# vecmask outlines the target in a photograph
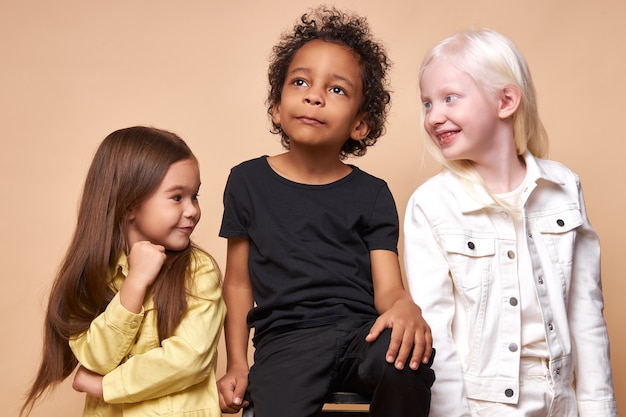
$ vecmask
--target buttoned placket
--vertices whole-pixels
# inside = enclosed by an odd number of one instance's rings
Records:
[[[500,364],[505,368],[499,371],[506,375],[515,375],[515,381],[519,381],[520,350],[521,344],[521,312],[519,303],[520,291],[518,271],[518,264],[517,247],[514,222],[510,214],[506,210],[502,210],[493,217],[493,222],[498,235],[498,239],[501,243],[498,249],[501,271],[500,278],[502,307],[501,312],[501,338],[498,342],[503,350],[502,357],[510,357]],[[503,402],[517,402],[519,394],[519,384],[512,381],[512,385],[506,387],[500,394]]]
[[[525,228],[527,236],[528,247],[531,259],[535,287],[542,312],[547,343],[551,357],[561,357],[564,351],[560,342],[550,301],[549,300],[548,286],[545,280],[545,274],[542,268],[539,255],[534,238],[533,231],[527,218],[524,215]],[[550,374],[554,384],[560,379],[561,373],[561,369],[559,365],[549,364]],[[560,226],[564,226],[563,219],[558,219],[556,223]],[[558,223],[563,221],[563,225]]]

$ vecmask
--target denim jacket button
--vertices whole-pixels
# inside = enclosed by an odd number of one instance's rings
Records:
[[[509,300],[510,305],[512,306],[516,306],[518,303],[517,299],[515,297],[511,297]]]
[[[472,250],[476,249],[475,248],[475,244],[471,241],[470,240],[467,244],[468,248]]]
[[[509,259],[513,259],[515,258],[515,254],[514,251],[511,250],[507,252],[507,256]]]
[[[558,219],[556,222],[558,226],[562,227],[566,224],[565,223],[562,219]]]
[[[516,352],[518,349],[518,345],[515,343],[511,343],[508,348],[512,352]]]
[[[509,398],[513,396],[514,395],[514,391],[513,390],[509,388],[510,389],[506,389],[504,393],[506,397],[510,397]]]

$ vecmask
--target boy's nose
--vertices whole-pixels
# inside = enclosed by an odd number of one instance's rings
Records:
[[[323,96],[319,92],[314,89],[309,89],[304,97],[304,99],[305,103],[317,106],[323,105],[324,101]]]
[[[305,100],[307,104],[318,105],[322,104],[321,100],[317,99],[306,98]]]

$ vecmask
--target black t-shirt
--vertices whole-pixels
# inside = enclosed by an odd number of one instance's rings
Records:
[[[370,258],[370,251],[380,249],[397,252],[399,227],[396,206],[387,184],[352,165],[350,174],[340,180],[324,185],[309,185],[292,182],[277,174],[269,165],[265,156],[242,163],[232,169],[224,193],[224,211],[220,233],[224,238],[246,238],[250,239],[249,270],[256,306],[248,313],[248,325],[255,328],[255,337],[259,337],[266,330],[283,326],[302,328],[326,324],[345,318],[368,319],[377,316],[374,302]]]

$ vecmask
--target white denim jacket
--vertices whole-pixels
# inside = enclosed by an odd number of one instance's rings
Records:
[[[415,191],[408,204],[405,219],[405,262],[410,292],[432,329],[437,355],[433,366],[437,379],[432,388],[431,417],[461,417],[470,415],[467,398],[514,404],[518,402],[521,328],[518,271],[515,257],[516,239],[513,220],[505,210],[480,203],[468,193],[455,174],[446,170],[427,181]],[[609,342],[603,314],[603,298],[601,290],[599,240],[588,220],[578,176],[558,162],[537,159],[527,153],[525,157],[529,187],[523,191],[523,215],[535,285],[544,322],[549,355],[549,366],[554,384],[575,384],[579,416],[617,416],[609,357]]]

